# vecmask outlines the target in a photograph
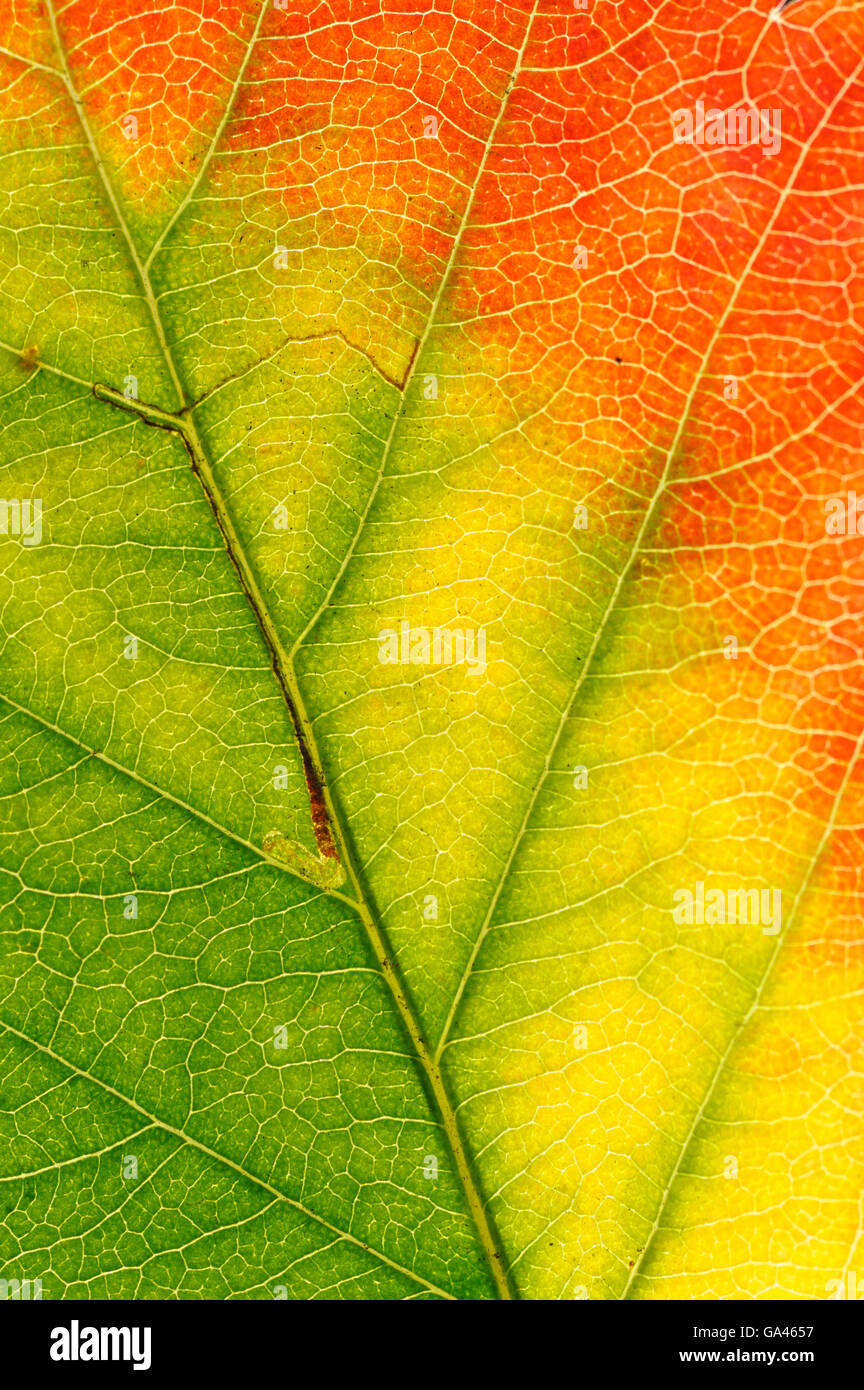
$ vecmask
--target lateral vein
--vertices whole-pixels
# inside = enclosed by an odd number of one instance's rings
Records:
[[[245,1180],[255,1184],[336,1235],[372,1255],[383,1263],[435,1293],[450,1300],[455,1296],[395,1261],[353,1234],[340,1228],[262,1178],[250,1172],[241,1165],[180,1129],[152,1114],[137,1102],[117,1089],[21,1031],[0,1018],[0,1027],[89,1083],[97,1086],[138,1113],[152,1125],[159,1128],[218,1162],[230,1168]]]

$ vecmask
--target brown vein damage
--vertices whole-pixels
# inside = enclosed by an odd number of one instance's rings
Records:
[[[181,204],[145,263],[141,258],[90,126],[86,108],[73,83],[54,8],[56,0],[45,1],[62,70],[59,74],[77,114],[86,141],[147,308],[176,397],[175,413],[128,400],[115,389],[98,384],[92,387],[95,397],[137,416],[146,423],[179,433],[222,535],[226,550],[271,655],[273,668],[294,727],[306,775],[313,827],[322,862],[336,860],[347,871],[356,899],[345,898],[358,913],[397,1010],[413,1044],[426,1087],[441,1118],[463,1191],[499,1297],[508,1301],[512,1296],[510,1277],[466,1147],[442,1071],[432,1057],[401,974],[379,926],[356,863],[350,837],[323,778],[313,732],[291,663],[244,551],[191,415],[193,410],[172,355],[149,274],[150,260],[198,188],[230,115],[267,6],[263,5],[236,84],[207,156],[200,167],[188,199]],[[507,90],[490,130],[483,155],[424,334],[414,347],[401,387],[403,397],[434,320],[473,207],[477,184],[482,176],[512,88],[520,68],[540,0],[535,1]],[[401,411],[396,410],[382,459],[379,476],[340,572],[340,577],[354,549],[381,479]],[[312,624],[332,596],[332,587]],[[90,390],[90,383],[71,378]]]
[[[467,1202],[500,1299],[509,1300],[513,1297],[508,1273],[490,1216],[485,1207],[443,1074],[424,1037],[396,962],[368,903],[346,831],[340,826],[317,760],[310,745],[300,692],[292,678],[290,662],[243,549],[188,407],[177,415],[126,397],[114,388],[97,382],[92,388],[95,397],[139,418],[145,424],[178,433],[188,453],[193,473],[199,482],[224,542],[225,548],[272,659],[271,664],[294,728],[306,779],[313,830],[321,858],[339,863],[346,872],[356,897],[349,900],[359,914],[399,1014],[415,1048],[425,1082],[441,1118]]]
[[[252,611],[271,658],[271,665],[291,720],[301,758],[310,806],[310,816],[318,852],[325,858],[339,862],[340,856],[333,832],[322,772],[316,763],[308,743],[289,679],[287,657],[269,615],[251,569],[247,564],[225,502],[208,462],[191,416],[172,414],[150,404],[127,398],[111,387],[98,383],[92,388],[96,398],[116,406],[137,417],[146,424],[178,434],[189,456],[192,470],[201,487],[224,543],[228,556]]]
[[[321,775],[315,765],[305,744],[302,732],[291,705],[291,709],[303,763],[310,803],[312,823],[319,851],[323,856],[338,861],[340,856],[333,838]]]
[[[225,548],[272,659],[271,664],[294,728],[306,779],[313,830],[320,857],[343,866],[356,897],[347,899],[358,913],[399,1014],[413,1044],[429,1093],[440,1115],[466,1199],[500,1299],[509,1300],[513,1297],[508,1273],[491,1218],[487,1213],[439,1062],[434,1058],[421,1028],[397,964],[369,904],[347,832],[341,826],[311,744],[301,694],[293,678],[291,664],[243,550],[228,509],[205,452],[189,407],[174,415],[150,404],[128,399],[114,388],[98,383],[92,387],[95,397],[133,415],[148,425],[178,433],[187,451],[193,472],[199,482],[224,542]]]

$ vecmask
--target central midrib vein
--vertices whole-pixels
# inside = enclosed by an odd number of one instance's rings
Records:
[[[187,394],[169,346],[146,263],[142,261],[96,143],[87,115],[73,82],[58,27],[53,0],[46,0],[63,82],[76,111],[88,147],[138,280],[178,403],[174,412],[152,408],[152,423],[178,431],[189,452],[193,468],[225,542],[228,557],[237,573],[260,633],[272,657],[274,673],[295,730],[307,777],[315,822],[315,792],[319,793],[326,811],[326,834],[331,834],[356,896],[352,904],[360,917],[389,992],[413,1046],[418,1063],[447,1138],[465,1199],[499,1297],[508,1300],[514,1297],[510,1279],[467,1154],[443,1074],[426,1041],[417,1013],[362,882],[347,830],[325,782],[314,735],[293,670],[293,656],[318,619],[353,553],[383,474],[400,411],[395,412],[393,430],[385,446],[379,476],[343,564],[326,600],[289,653],[285,648],[244,549],[193,418],[194,407]],[[477,175],[419,349],[415,351],[406,384],[428,336],[452,270],[491,148],[519,70],[540,0],[535,0],[516,63],[503,95],[499,112],[491,127]],[[230,117],[263,17],[263,8],[216,136],[223,131]],[[206,160],[196,180],[196,189],[204,176]],[[112,391],[100,397],[108,402]],[[318,785],[310,783],[310,770]],[[136,411],[146,420],[146,410]],[[213,140],[207,160],[216,146]]]

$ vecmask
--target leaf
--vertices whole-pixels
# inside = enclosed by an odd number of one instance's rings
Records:
[[[2,132],[2,658],[0,672],[0,1058],[2,1080],[0,1277],[42,1279],[46,1298],[826,1298],[861,1259],[862,563],[854,491],[861,488],[862,11],[834,0],[704,14],[675,4],[393,6],[160,3],[108,14],[78,1],[6,0]],[[711,119],[743,109],[765,115],[746,138],[707,140]]]

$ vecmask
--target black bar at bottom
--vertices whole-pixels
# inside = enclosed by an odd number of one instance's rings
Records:
[[[17,1374],[33,1372],[56,1384],[131,1375],[137,1384],[189,1374],[226,1385],[284,1370],[291,1380],[310,1377],[299,1369],[311,1361],[328,1380],[342,1372],[353,1381],[376,1363],[386,1366],[399,1346],[400,1377],[417,1383],[455,1373],[452,1356],[470,1346],[470,1361],[484,1365],[484,1378],[509,1356],[541,1353],[544,1365],[563,1354],[576,1368],[590,1363],[617,1379],[676,1371],[696,1380],[708,1369],[735,1373],[758,1368],[773,1378],[784,1371],[825,1378],[857,1364],[861,1338],[861,1315],[855,1302],[572,1302],[565,1306],[519,1303],[506,1311],[496,1304],[466,1305],[440,1313],[422,1304],[408,1308],[362,1303],[293,1303],[267,1300],[228,1302],[0,1302],[0,1328],[5,1354],[13,1353]]]

